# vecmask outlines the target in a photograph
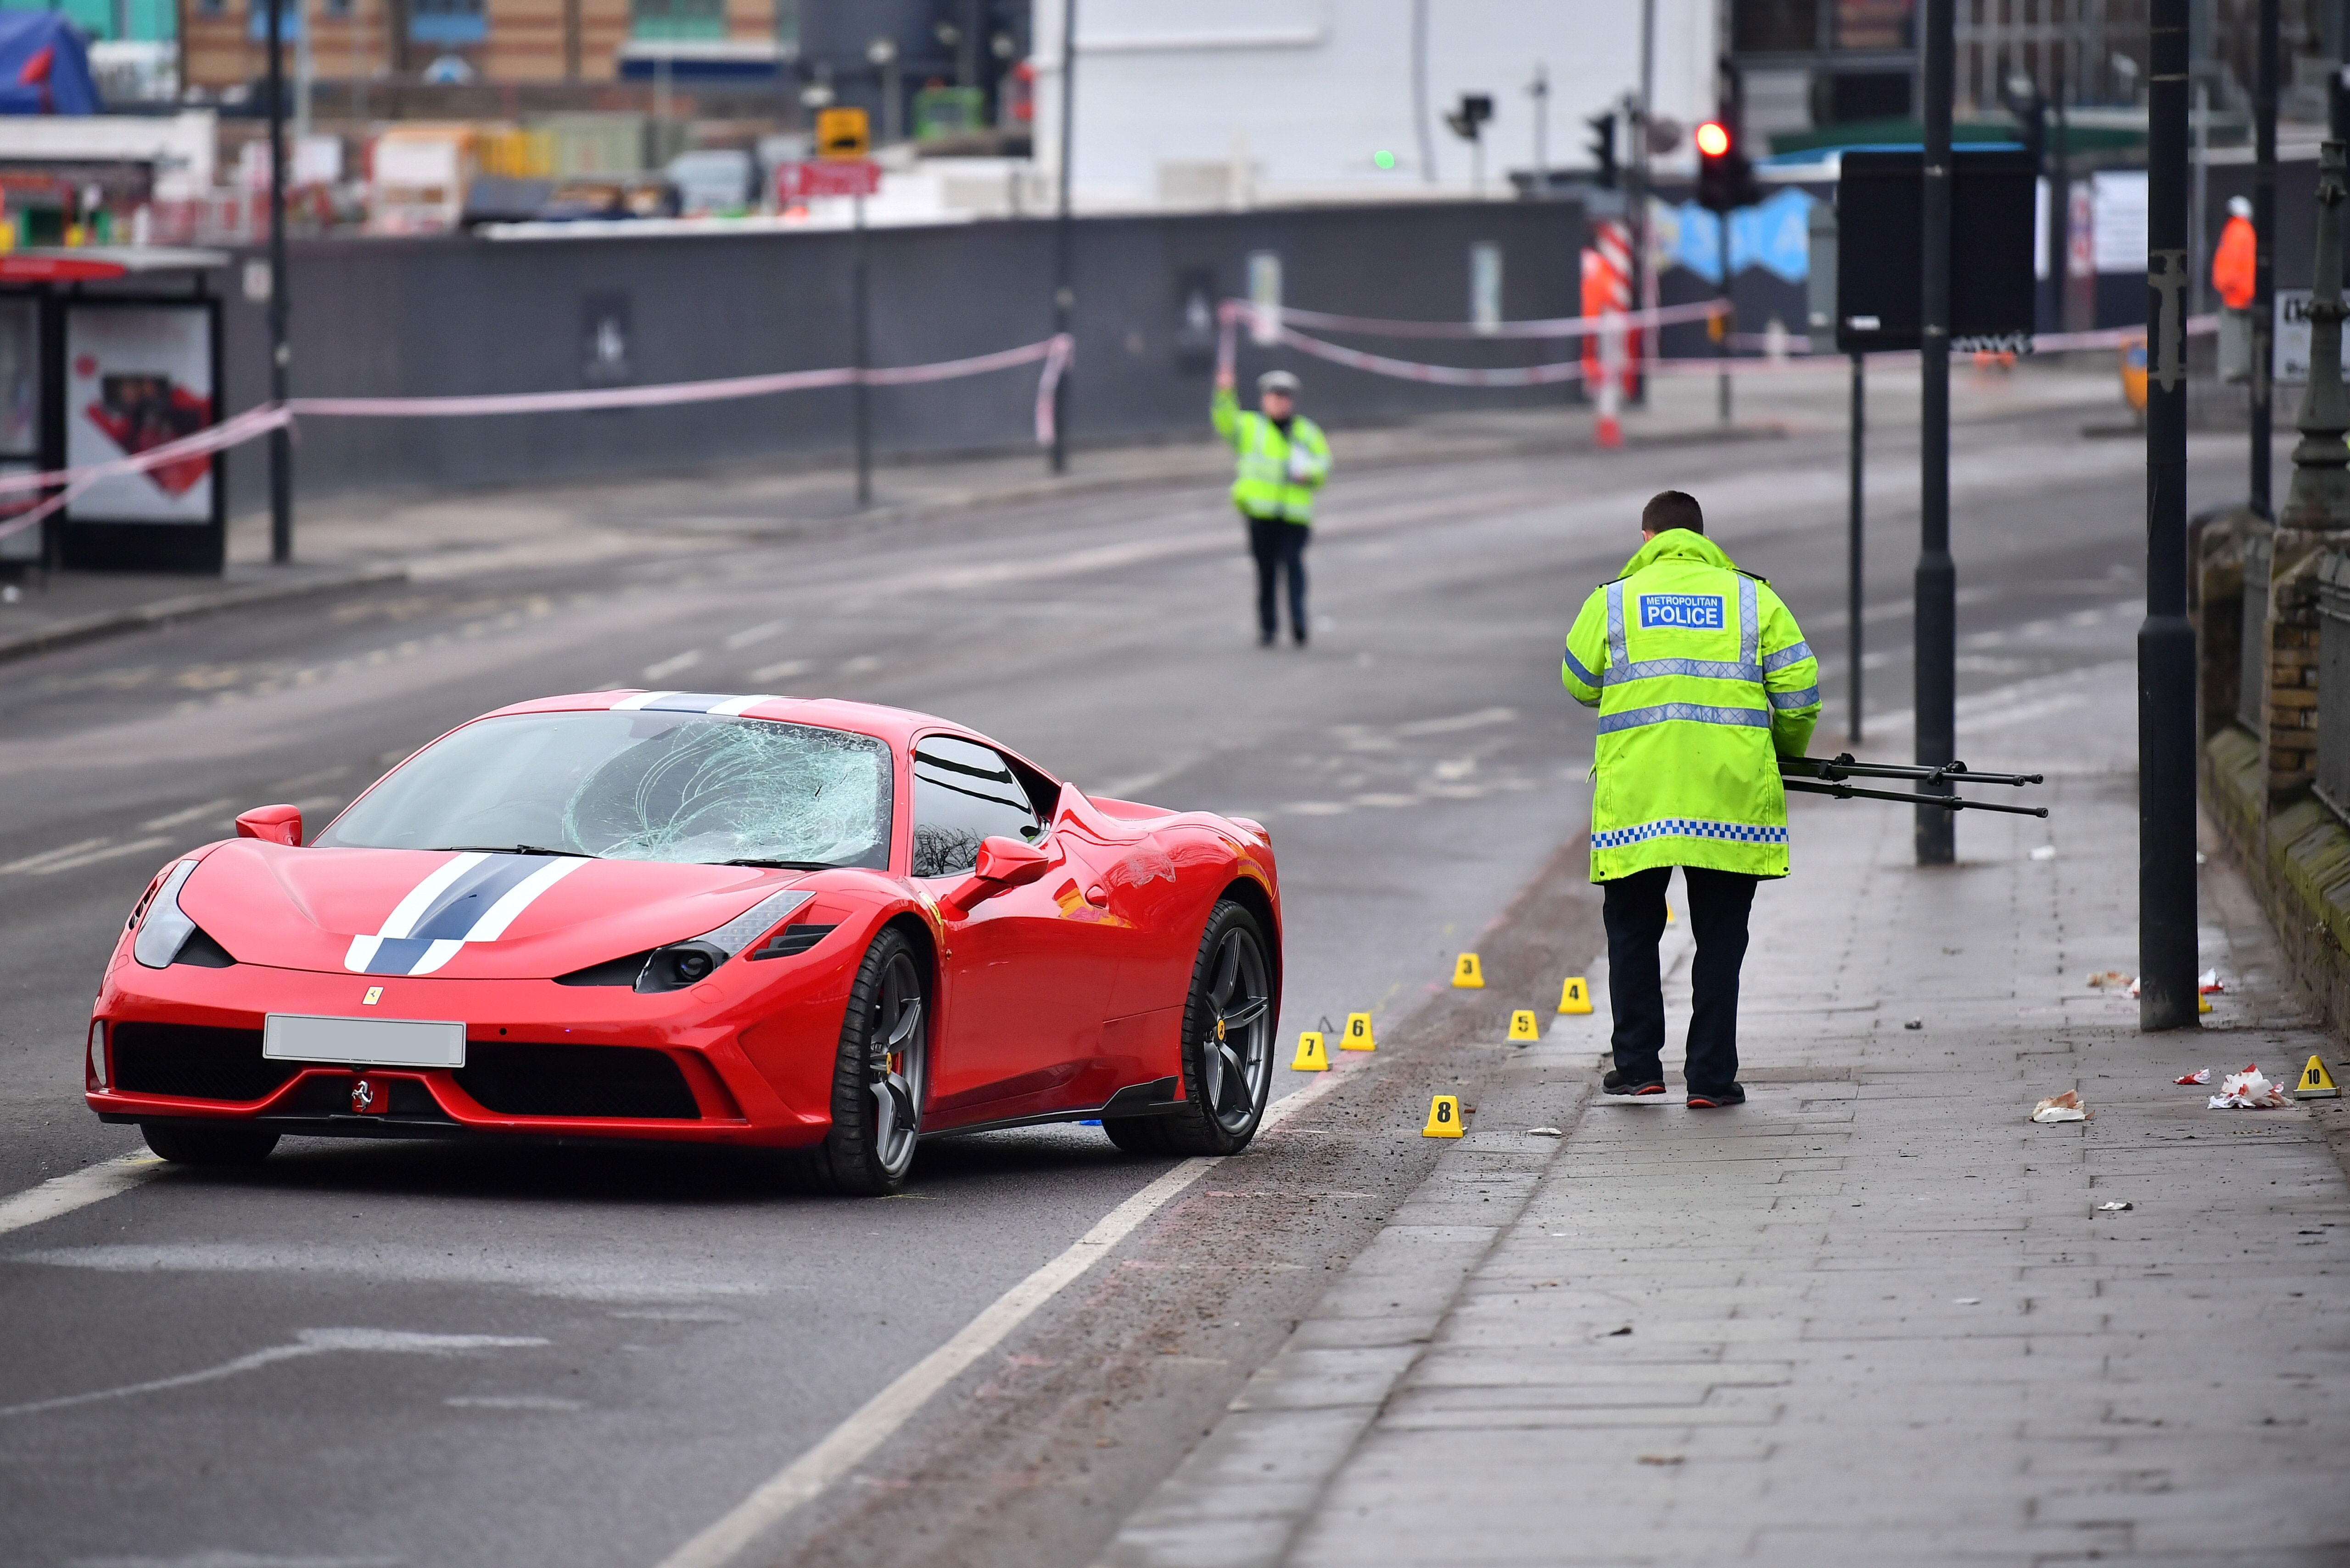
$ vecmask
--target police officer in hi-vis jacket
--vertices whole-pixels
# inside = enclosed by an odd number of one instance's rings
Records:
[[[1286,575],[1291,626],[1296,645],[1308,643],[1304,551],[1310,537],[1315,493],[1326,481],[1331,465],[1327,442],[1319,426],[1294,411],[1300,383],[1289,371],[1270,371],[1257,380],[1261,413],[1240,410],[1230,370],[1219,371],[1211,405],[1211,421],[1218,434],[1236,450],[1237,464],[1231,497],[1247,522],[1257,570],[1261,645],[1271,648],[1277,639],[1275,572]]]
[[[1616,1066],[1604,1079],[1609,1095],[1662,1096],[1665,1025],[1658,951],[1672,867],[1681,867],[1696,952],[1692,968],[1694,995],[1684,1070],[1690,1106],[1708,1108],[1743,1103],[1735,1040],[1739,981],[1756,882],[1788,874],[1787,820],[1777,758],[1803,754],[1822,708],[1816,663],[1793,616],[1764,579],[1741,570],[1705,534],[1700,505],[1689,494],[1669,490],[1649,500],[1642,515],[1643,547],[1584,604],[1565,643],[1562,680],[1572,697],[1599,711],[1591,829],[1591,880],[1603,885]]]

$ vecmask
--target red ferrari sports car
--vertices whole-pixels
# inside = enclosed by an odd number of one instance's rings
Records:
[[[165,865],[140,898],[109,961],[87,1038],[87,1103],[107,1121],[137,1123],[156,1154],[193,1163],[261,1159],[283,1134],[659,1139],[792,1149],[819,1186],[872,1194],[901,1186],[920,1137],[1096,1117],[1122,1148],[1228,1154],[1253,1137],[1268,1095],[1281,973],[1280,892],[1268,834],[1252,821],[1090,797],[981,735],[914,712],[850,702],[668,691],[611,691],[524,702],[471,721],[400,763],[305,846],[298,811],[276,805],[240,815],[236,833]]]

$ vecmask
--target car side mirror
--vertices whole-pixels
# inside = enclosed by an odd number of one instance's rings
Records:
[[[1030,884],[1043,877],[1050,865],[1050,857],[1039,847],[1009,837],[994,836],[984,839],[978,849],[973,875],[983,882],[993,885],[996,890]]]
[[[287,803],[253,808],[237,815],[234,822],[237,836],[298,847],[303,841],[303,821],[299,808]]]

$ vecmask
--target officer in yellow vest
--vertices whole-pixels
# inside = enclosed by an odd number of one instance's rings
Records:
[[[1261,644],[1269,648],[1276,642],[1276,572],[1286,576],[1291,624],[1295,641],[1302,649],[1308,641],[1303,553],[1310,537],[1315,493],[1326,481],[1331,464],[1326,439],[1318,425],[1294,411],[1300,383],[1290,372],[1274,370],[1258,379],[1260,413],[1240,410],[1230,371],[1219,372],[1211,405],[1211,421],[1218,434],[1237,452],[1237,469],[1231,498],[1248,523],[1252,551],[1257,566]]]
[[[1591,879],[1603,885],[1616,1066],[1604,1081],[1609,1095],[1662,1096],[1665,1025],[1658,953],[1672,867],[1681,867],[1695,950],[1693,1005],[1684,1071],[1690,1107],[1708,1108],[1743,1103],[1737,1075],[1736,1010],[1750,909],[1758,880],[1788,874],[1787,820],[1777,758],[1803,755],[1821,710],[1816,662],[1792,615],[1765,580],[1743,571],[1705,535],[1700,506],[1687,493],[1667,490],[1649,500],[1642,515],[1643,544],[1617,579],[1594,591],[1582,608],[1565,644],[1562,680],[1575,701],[1599,710],[1591,835]]]

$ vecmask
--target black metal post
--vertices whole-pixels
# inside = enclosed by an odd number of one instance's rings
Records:
[[[1851,357],[1849,461],[1848,573],[1847,615],[1848,618],[1849,706],[1848,737],[1857,746],[1863,739],[1865,401],[1865,356],[1855,352]]]
[[[2196,689],[2193,631],[2187,618],[2186,493],[2186,317],[2191,294],[2188,243],[2189,0],[2153,0],[2149,7],[2148,276],[2148,365],[2147,417],[2147,612],[2137,639],[2140,822],[2140,1027],[2147,1032],[2195,1026],[2198,1023],[2196,839]]]
[[[2251,310],[2252,364],[2250,389],[2250,495],[2251,507],[2264,517],[2274,518],[2272,492],[2274,279],[2273,235],[2276,203],[2276,134],[2279,64],[2279,0],[2260,0],[2254,106],[2255,162],[2252,199],[2255,236],[2254,296]]]
[[[853,387],[858,504],[861,509],[871,504],[871,454],[870,389],[862,374],[869,366],[868,278],[865,212],[866,198],[860,194],[853,200],[854,227],[852,264],[852,306],[853,366],[859,374]]]
[[[1057,206],[1055,238],[1055,288],[1054,297],[1054,328],[1055,335],[1070,334],[1074,310],[1072,182],[1074,77],[1076,56],[1076,0],[1064,0]],[[1055,474],[1066,472],[1070,386],[1074,355],[1065,359],[1054,390],[1054,422],[1049,470]]]
[[[1717,256],[1721,273],[1719,296],[1724,307],[1723,313],[1716,318],[1720,335],[1717,340],[1717,352],[1722,361],[1726,361],[1731,352],[1731,337],[1734,325],[1734,306],[1731,300],[1731,251],[1727,208],[1716,212],[1717,224]],[[1731,379],[1726,362],[1718,367],[1717,403],[1719,422],[1726,427],[1732,422],[1732,397]]]
[[[1921,227],[1921,538],[1915,575],[1914,658],[1915,761],[1923,765],[1947,764],[1955,755],[1955,566],[1950,550],[1949,400],[1954,0],[1925,0],[1923,45],[1924,130]],[[1950,865],[1955,860],[1953,813],[1922,806],[1916,811],[1915,852],[1919,866]],[[1928,793],[1950,793],[1949,784],[1926,784]]]
[[[269,286],[267,321],[271,348],[270,384],[272,401],[282,405],[289,396],[290,349],[287,325],[289,291],[286,265],[286,203],[285,90],[282,42],[284,0],[266,0],[266,78],[269,99]],[[293,560],[293,525],[290,432],[283,426],[269,433],[272,563],[285,566]]]

